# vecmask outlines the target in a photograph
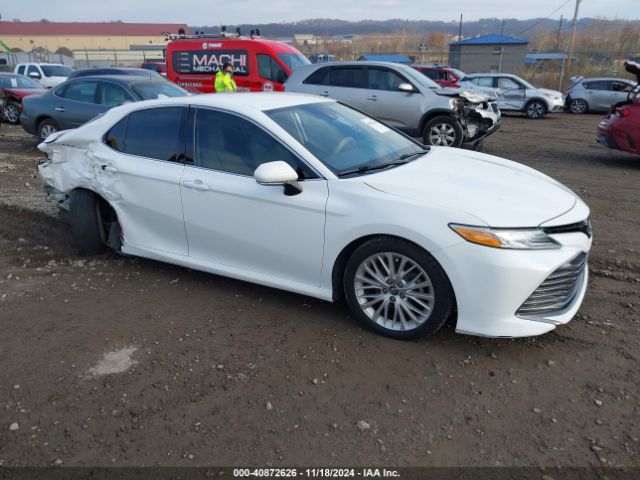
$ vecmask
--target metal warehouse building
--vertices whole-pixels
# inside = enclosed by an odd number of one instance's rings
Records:
[[[525,68],[525,59],[528,49],[528,41],[516,38],[495,34],[488,34],[458,41],[449,45],[449,65],[468,73],[495,72],[519,73]]]

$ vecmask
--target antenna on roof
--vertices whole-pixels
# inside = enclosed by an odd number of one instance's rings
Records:
[[[180,35],[185,35],[185,31],[184,28],[179,28],[178,33]]]
[[[226,33],[227,29],[227,26],[226,25],[222,25],[220,31],[221,29],[221,33],[224,33],[222,34]]]
[[[240,35],[241,37],[241,30],[238,26],[236,29],[236,32],[239,37]]]

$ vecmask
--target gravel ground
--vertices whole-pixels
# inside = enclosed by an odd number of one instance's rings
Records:
[[[596,240],[590,261],[591,281],[583,307],[574,321],[542,337],[516,340],[479,338],[455,334],[449,325],[427,341],[407,342],[392,341],[359,328],[344,306],[147,260],[110,256],[79,258],[71,244],[68,226],[45,200],[34,172],[39,157],[34,140],[19,128],[3,124],[0,133],[0,466],[40,465],[92,466],[103,465],[239,465],[550,466],[640,466],[640,412],[638,359],[640,350],[640,217],[638,213],[640,158],[602,148],[593,141],[598,115],[575,116],[557,114],[536,122],[516,116],[505,117],[503,128],[486,142],[485,151],[527,164],[558,179],[576,191],[591,207]]]

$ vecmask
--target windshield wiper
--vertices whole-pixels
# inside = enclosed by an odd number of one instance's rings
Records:
[[[337,175],[339,177],[355,174],[360,174],[372,171],[385,169],[390,167],[402,165],[409,163],[408,159],[415,156],[424,154],[428,153],[428,150],[422,150],[411,153],[402,155],[395,161],[377,165],[366,166],[362,166],[358,168],[342,172]]]

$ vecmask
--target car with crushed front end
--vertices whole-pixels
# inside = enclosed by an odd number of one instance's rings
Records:
[[[231,95],[206,95],[139,102],[117,107],[78,129],[54,133],[38,146],[48,156],[38,170],[52,200],[68,210],[73,237],[82,254],[99,254],[110,248],[122,254],[140,256],[332,301],[345,297],[355,317],[375,331],[401,340],[433,334],[451,317],[458,332],[495,337],[518,337],[542,334],[568,322],[577,312],[587,289],[587,260],[591,245],[589,210],[576,194],[553,179],[518,163],[476,152],[444,147],[428,147],[353,108],[319,96],[276,93],[243,93]]]
[[[462,87],[471,87],[476,86],[485,89],[494,89],[500,110],[524,113],[529,119],[540,119],[549,113],[563,111],[565,102],[565,96],[559,91],[536,87],[526,80],[516,75],[503,73],[475,73],[466,76],[459,80],[458,84]]]
[[[414,137],[421,137],[426,145],[458,147],[464,143],[480,142],[500,128],[501,116],[495,98],[482,93],[450,88],[442,88],[432,80],[409,66],[386,62],[359,61],[355,62],[337,62],[299,66],[291,75],[284,85],[285,91],[312,94],[336,99],[370,115],[387,125],[398,129]]]

